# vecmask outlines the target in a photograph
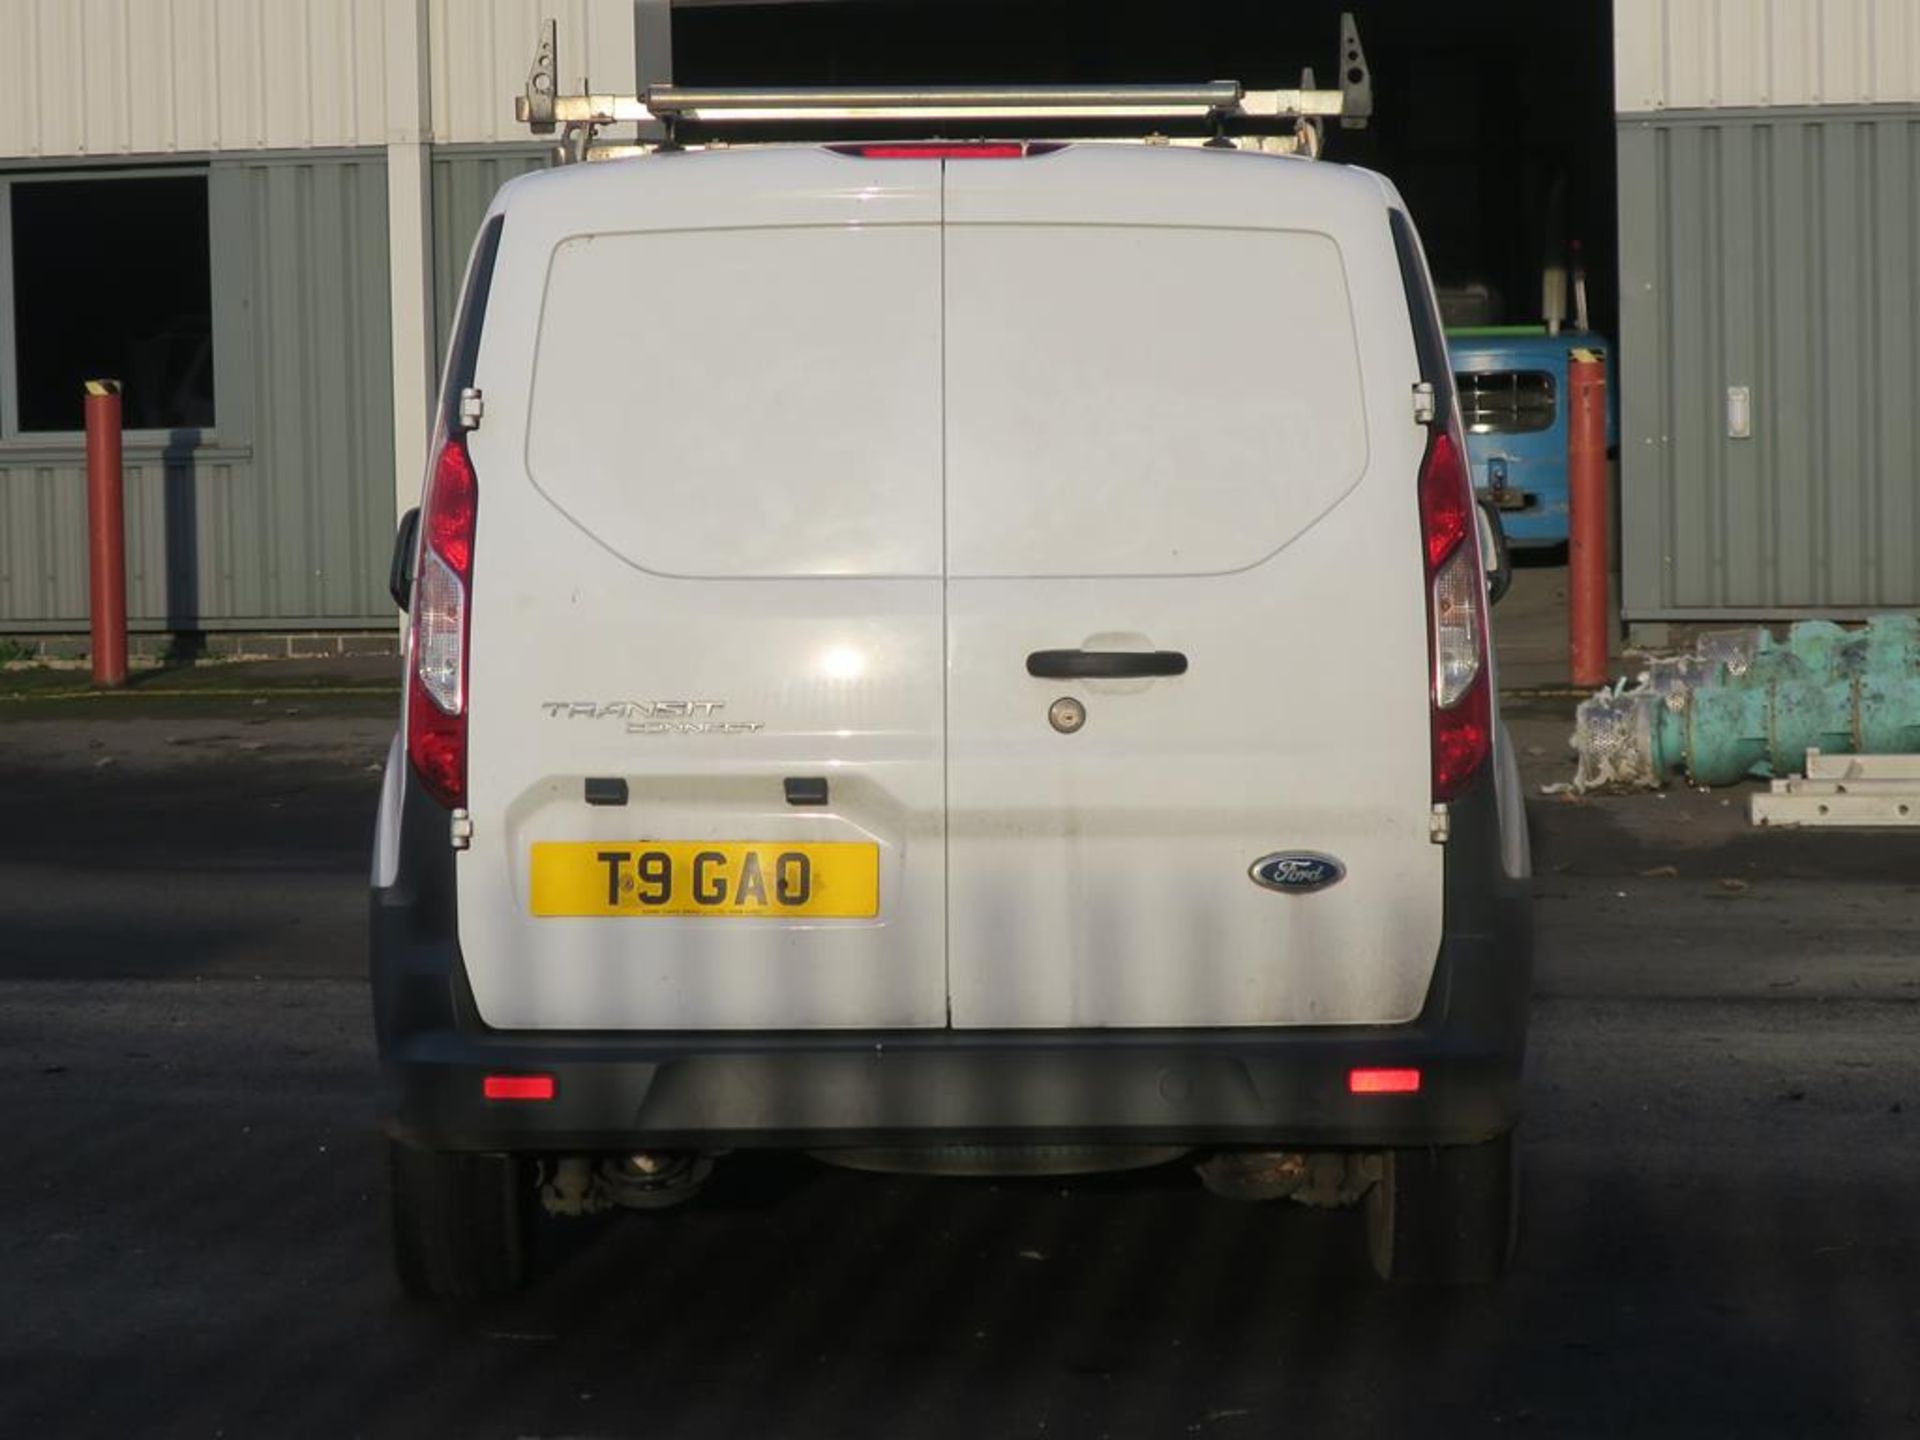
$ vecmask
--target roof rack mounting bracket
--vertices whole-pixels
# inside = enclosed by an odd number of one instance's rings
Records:
[[[558,90],[557,71],[557,22],[550,18],[542,22],[540,39],[527,76],[523,100],[516,104],[516,116],[537,135],[551,135],[555,129],[555,102]]]
[[[1344,130],[1365,128],[1373,113],[1371,72],[1360,41],[1357,23],[1352,12],[1343,10],[1340,19],[1340,39],[1341,59],[1340,74],[1343,102],[1341,125]]]

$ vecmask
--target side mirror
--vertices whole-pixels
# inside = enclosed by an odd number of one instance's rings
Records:
[[[395,603],[403,612],[408,610],[414,580],[420,512],[418,506],[408,510],[401,519],[395,538],[390,563],[388,589]]]
[[[1483,500],[1475,505],[1480,545],[1486,577],[1489,605],[1497,605],[1509,590],[1512,574],[1508,544],[1498,511],[1489,503]]]

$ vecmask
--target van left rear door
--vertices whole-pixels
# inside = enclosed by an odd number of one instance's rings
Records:
[[[487,410],[470,443],[479,492],[472,617],[470,845],[458,858],[459,936],[477,1005],[488,1024],[509,1028],[644,1030],[936,1027],[945,1023],[938,167],[792,149],[667,155],[528,177],[511,192],[476,374]]]

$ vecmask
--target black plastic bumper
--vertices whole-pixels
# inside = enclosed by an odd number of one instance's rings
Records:
[[[1531,954],[1526,889],[1502,876],[1492,781],[1486,776],[1454,807],[1448,852],[1445,936],[1422,1015],[1404,1026],[1161,1031],[674,1033],[509,1032],[489,1029],[478,1016],[457,947],[447,816],[409,782],[398,881],[372,894],[373,981],[389,1133],[416,1146],[443,1150],[540,1151],[967,1143],[1159,1143],[1353,1147],[1477,1142],[1510,1129],[1518,1118]],[[482,1093],[486,1075],[531,1072],[556,1077],[551,1101],[488,1101]],[[1418,1067],[1417,1094],[1353,1095],[1348,1084],[1353,1067]]]

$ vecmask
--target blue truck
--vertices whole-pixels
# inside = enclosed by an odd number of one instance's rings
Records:
[[[1567,409],[1565,405],[1569,352],[1579,348],[1603,353],[1608,365],[1608,449],[1617,445],[1617,410],[1612,347],[1605,337],[1585,330],[1563,330],[1555,335],[1536,325],[1451,328],[1446,332],[1475,488],[1482,502],[1498,514],[1509,545],[1515,549],[1553,547],[1568,539]]]

